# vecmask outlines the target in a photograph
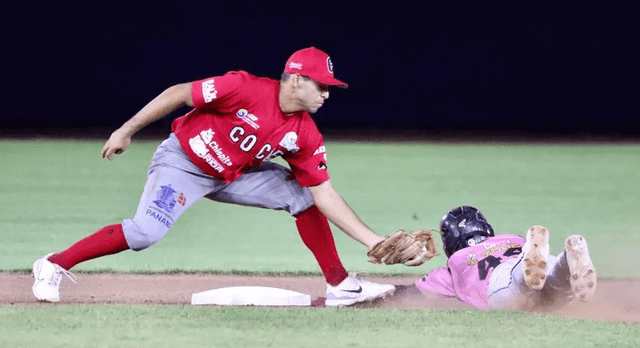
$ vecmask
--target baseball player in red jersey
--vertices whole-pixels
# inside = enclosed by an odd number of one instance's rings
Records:
[[[158,146],[148,171],[147,181],[135,215],[117,224],[106,226],[61,252],[50,254],[36,260],[33,266],[33,294],[41,301],[56,302],[60,300],[59,285],[63,274],[74,280],[75,276],[68,271],[78,263],[130,249],[138,251],[151,246],[162,238],[186,209],[203,197],[215,201],[287,211],[293,216],[303,242],[313,253],[326,279],[326,306],[346,306],[383,297],[394,292],[394,285],[372,283],[348,274],[339,258],[327,218],[347,234],[369,250],[383,239],[364,224],[333,188],[327,170],[327,159],[323,138],[310,115],[315,113],[329,97],[329,86],[346,88],[347,84],[335,78],[330,57],[323,51],[311,47],[295,52],[287,62],[280,81],[257,77],[243,71],[236,71],[194,82],[175,85],[167,89],[145,106],[111,135],[102,150],[102,156],[112,160],[114,154],[120,154],[130,146],[132,136],[147,124],[160,119],[183,106],[193,108],[187,114],[174,120],[170,136]],[[291,169],[268,161],[280,155],[289,165]]]

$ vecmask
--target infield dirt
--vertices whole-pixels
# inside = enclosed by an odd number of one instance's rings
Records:
[[[234,286],[264,286],[281,288],[309,294],[316,304],[324,296],[325,286],[323,277],[281,277],[191,274],[150,275],[114,274],[78,274],[77,285],[65,279],[61,286],[61,304],[79,303],[128,304],[163,304],[190,305],[192,293],[218,288]],[[598,285],[594,299],[587,303],[576,303],[560,309],[538,311],[546,314],[576,318],[634,323],[640,323],[640,280],[603,279],[598,281]],[[34,304],[38,302],[30,291],[33,281],[32,275],[0,273],[0,304]],[[364,310],[379,308],[427,308],[442,309],[471,307],[453,299],[430,299],[419,297],[392,298],[359,306]],[[397,285],[407,285],[413,282],[415,278],[385,278],[364,276],[363,279]]]

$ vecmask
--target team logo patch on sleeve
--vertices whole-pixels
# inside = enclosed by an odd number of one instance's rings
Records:
[[[214,84],[214,79],[210,79],[202,83],[202,91],[203,97],[205,102],[208,103],[217,98],[217,91]]]
[[[298,135],[294,132],[292,131],[287,133],[280,142],[279,145],[286,149],[286,150],[290,151],[294,153],[298,151],[299,151],[299,147],[297,145]]]

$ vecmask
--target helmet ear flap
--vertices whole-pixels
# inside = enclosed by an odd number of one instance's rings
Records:
[[[469,246],[474,246],[483,242],[483,241],[488,237],[480,234],[476,234],[472,237],[468,239],[467,238],[466,245]]]

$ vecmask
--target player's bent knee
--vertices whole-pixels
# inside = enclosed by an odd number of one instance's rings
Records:
[[[160,240],[168,231],[170,227],[163,227],[149,228],[150,224],[146,221],[137,221],[133,219],[125,219],[122,224],[125,238],[130,248],[135,251],[140,251],[146,249]]]

